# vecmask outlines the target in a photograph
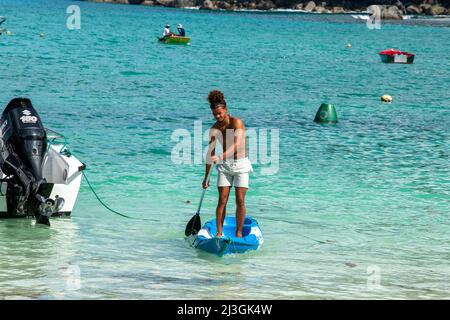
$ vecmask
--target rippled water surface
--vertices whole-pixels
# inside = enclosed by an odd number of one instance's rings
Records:
[[[5,25],[14,35],[0,35],[0,104],[4,106],[15,96],[31,97],[46,126],[67,135],[73,153],[89,167],[86,173],[102,199],[114,209],[153,221],[128,220],[109,212],[99,204],[84,180],[71,219],[53,219],[51,228],[36,226],[32,220],[0,220],[0,297],[43,299],[119,299],[272,299],[450,298],[449,236],[450,174],[449,164],[450,114],[450,29],[445,21],[426,20],[384,23],[381,30],[368,30],[364,23],[347,16],[313,15],[286,13],[223,13],[64,1],[0,0],[0,14],[9,17]],[[203,164],[175,165],[171,162],[172,132],[179,127],[194,132],[194,120],[203,120],[203,131],[213,123],[205,97],[211,88],[220,88],[226,95],[231,114],[244,118],[248,129],[280,128],[279,171],[274,175],[262,175],[262,164],[255,163],[247,203],[248,213],[259,220],[266,241],[261,251],[218,259],[191,249],[183,240],[184,226],[194,213],[201,194]],[[192,46],[169,46],[156,43],[165,22],[183,23],[192,39]],[[413,65],[382,65],[377,53],[391,46],[417,54]],[[340,123],[331,126],[315,124],[312,120],[322,101],[336,104]],[[81,6],[81,30],[69,31],[66,27],[66,8],[72,3]],[[202,210],[202,221],[213,218],[218,191],[209,189]],[[379,97],[386,92],[394,97],[393,104],[380,104]],[[234,195],[230,196],[229,214],[234,211]]]

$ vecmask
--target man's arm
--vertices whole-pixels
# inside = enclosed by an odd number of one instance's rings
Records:
[[[205,174],[203,182],[203,188],[205,188],[209,187],[209,183],[206,180],[209,172],[212,168],[211,167],[213,163],[212,159],[211,159],[215,154],[216,139],[216,135],[215,135],[218,130],[213,127],[210,130],[210,139],[206,156],[206,163]]]

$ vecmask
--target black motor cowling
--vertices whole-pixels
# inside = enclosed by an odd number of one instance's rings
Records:
[[[15,184],[14,189],[11,193],[14,199],[8,199],[8,211],[13,211],[18,214],[36,214],[28,211],[36,210],[38,203],[36,198],[39,188],[45,181],[42,175],[42,164],[47,151],[47,135],[39,116],[29,99],[23,98],[14,98],[7,106],[3,112],[0,121],[0,170],[11,179],[11,184]]]

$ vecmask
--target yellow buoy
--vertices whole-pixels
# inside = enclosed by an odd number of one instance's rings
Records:
[[[40,35],[40,37],[45,37],[45,33],[41,32]]]
[[[352,44],[350,43],[349,43],[345,46],[348,48],[352,48]]]
[[[381,99],[382,102],[391,103],[393,100],[392,96],[391,96],[387,94],[386,94],[382,96]]]

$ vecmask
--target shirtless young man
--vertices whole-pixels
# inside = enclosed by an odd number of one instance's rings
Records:
[[[219,194],[219,198],[216,212],[217,238],[222,236],[222,229],[226,213],[226,207],[231,188],[234,184],[236,199],[236,237],[242,237],[242,230],[246,214],[245,201],[245,196],[248,189],[249,177],[249,172],[253,171],[252,166],[249,160],[246,156],[246,136],[244,122],[239,118],[229,115],[223,93],[217,90],[213,90],[208,94],[208,99],[212,113],[217,122],[210,128],[210,139],[205,175],[203,182],[203,188],[209,188],[209,182],[207,179],[208,173],[213,163],[217,163],[218,177],[217,182]],[[215,148],[217,139],[223,148],[223,153],[220,157],[215,155]]]

